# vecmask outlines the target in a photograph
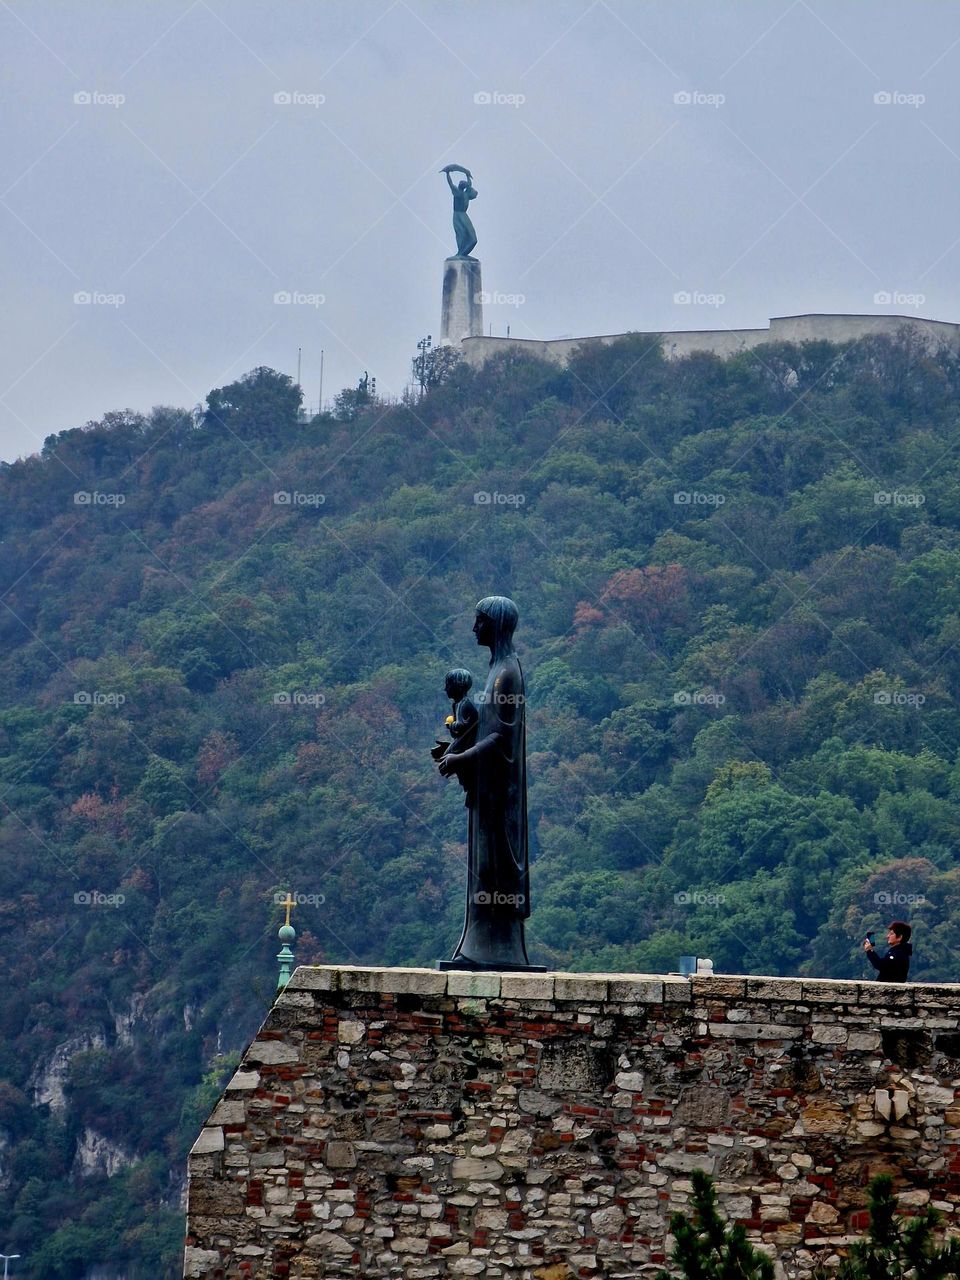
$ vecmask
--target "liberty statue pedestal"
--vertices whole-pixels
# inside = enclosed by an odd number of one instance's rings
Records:
[[[478,259],[467,256],[453,256],[446,258],[444,266],[440,343],[458,346],[463,338],[483,335],[481,264]]]

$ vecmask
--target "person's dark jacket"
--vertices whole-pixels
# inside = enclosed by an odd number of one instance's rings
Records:
[[[872,966],[877,970],[877,980],[884,982],[906,982],[913,948],[911,942],[901,942],[891,947],[885,955],[879,956],[875,948],[865,952]]]

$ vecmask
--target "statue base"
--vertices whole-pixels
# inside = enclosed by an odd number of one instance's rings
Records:
[[[522,965],[473,962],[463,959],[436,962],[436,970],[441,971],[473,971],[496,972],[519,972],[542,973],[549,972],[546,966],[529,964]]]
[[[459,346],[462,338],[483,336],[483,321],[481,271],[481,263],[477,258],[454,256],[445,259],[444,267],[440,344]]]

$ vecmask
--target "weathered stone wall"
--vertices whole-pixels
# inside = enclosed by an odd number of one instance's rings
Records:
[[[767,978],[487,974],[331,967],[299,968],[271,1011],[190,1154],[186,1276],[206,1278],[482,1277],[539,1280],[653,1275],[666,1257],[669,1212],[688,1206],[694,1167],[714,1174],[722,1207],[778,1260],[780,1276],[805,1276],[819,1260],[837,1262],[845,1243],[865,1225],[866,1182],[879,1171],[892,1173],[906,1213],[932,1202],[955,1230],[960,1222],[960,985],[904,985]]]
[[[726,358],[757,347],[778,342],[801,342],[817,340],[839,343],[857,340],[875,334],[895,336],[905,327],[932,348],[945,347],[960,351],[960,325],[913,316],[876,315],[809,314],[772,318],[767,328],[672,331],[662,333],[661,348],[666,359],[677,359],[698,351],[707,351]],[[480,368],[493,354],[512,349],[565,366],[576,348],[604,346],[631,335],[615,334],[574,338],[534,340],[509,337],[475,336],[463,340],[462,349],[466,363]],[[631,336],[654,338],[655,333],[638,333]]]

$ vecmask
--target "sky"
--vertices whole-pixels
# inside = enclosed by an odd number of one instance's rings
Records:
[[[297,377],[299,347],[305,403],[323,402],[370,371],[382,396],[402,394],[419,338],[438,335],[443,259],[456,250],[443,164],[469,166],[479,196],[471,207],[482,265],[486,331],[533,339],[645,330],[758,327],[774,316],[809,312],[894,313],[960,321],[960,7],[937,0],[509,0],[283,0],[0,0],[0,103],[6,125],[0,143],[0,460],[36,453],[46,437],[117,410],[201,404],[208,392],[263,364]]]

